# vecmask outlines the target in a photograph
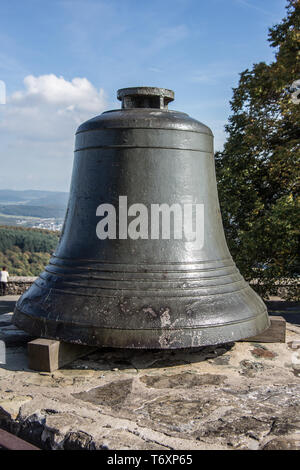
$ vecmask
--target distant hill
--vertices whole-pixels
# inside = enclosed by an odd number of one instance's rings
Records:
[[[38,222],[38,219],[56,219],[61,221],[64,217],[66,210],[69,194],[66,192],[44,191],[38,190],[26,190],[22,191],[6,189],[0,191],[0,223],[5,223],[11,225],[17,224],[19,219],[26,218],[26,223],[29,225],[33,225],[34,221],[27,219],[31,217]]]
[[[25,190],[23,191],[6,189],[2,189],[0,192],[0,205],[19,205],[40,206],[44,206],[54,208],[66,209],[69,193],[65,192],[48,191],[34,190]]]
[[[28,217],[28,216],[32,217],[45,218],[63,218],[65,214],[65,209],[58,207],[53,207],[45,204],[44,206],[36,206],[24,204],[15,205],[13,204],[6,205],[0,205],[0,213],[8,215],[24,216]]]

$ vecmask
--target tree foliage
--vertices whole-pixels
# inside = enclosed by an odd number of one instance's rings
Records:
[[[262,62],[255,64],[241,73],[238,86],[234,89],[231,104],[232,113],[225,128],[228,135],[223,152],[216,152],[216,167],[220,202],[225,232],[231,253],[242,273],[248,281],[257,281],[254,287],[267,298],[271,294],[278,294],[278,279],[287,278],[291,280],[299,275],[299,244],[300,206],[299,202],[300,136],[300,105],[292,101],[291,86],[294,81],[300,79],[300,0],[289,0],[287,6],[287,14],[281,23],[269,29],[269,43],[275,50],[275,57],[273,62],[269,64]],[[286,298],[294,298],[299,295],[294,285],[286,290]]]
[[[23,276],[36,276],[41,272],[49,261],[51,252],[53,252],[58,242],[59,237],[59,233],[45,230],[33,229],[29,229],[18,227],[14,227],[0,226],[0,267],[5,265],[10,275]]]

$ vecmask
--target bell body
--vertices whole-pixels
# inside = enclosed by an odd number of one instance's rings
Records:
[[[183,113],[168,110],[167,105],[174,97],[170,90],[143,87],[119,90],[119,97],[123,102],[123,109],[106,112],[82,124],[77,130],[73,171],[68,207],[59,244],[46,269],[17,303],[13,319],[14,323],[32,335],[103,347],[146,348],[179,348],[224,343],[256,335],[269,327],[269,320],[265,305],[240,274],[231,257],[225,240],[218,200],[213,150],[213,135],[209,128]]]

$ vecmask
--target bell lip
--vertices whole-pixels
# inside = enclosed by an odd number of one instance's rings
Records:
[[[243,339],[254,337],[263,332],[270,326],[270,319],[266,308],[257,315],[249,319],[232,324],[221,324],[204,328],[200,326],[198,327],[173,329],[147,329],[135,330],[111,328],[105,328],[74,324],[72,325],[41,317],[33,316],[24,313],[15,306],[13,318],[12,320],[13,324],[26,331],[32,336],[85,345],[101,348],[148,349],[176,349],[193,348],[234,342]]]

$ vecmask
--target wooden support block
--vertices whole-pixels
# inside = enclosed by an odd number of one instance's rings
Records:
[[[248,342],[277,343],[277,342],[281,343],[285,343],[286,335],[286,320],[281,316],[270,316],[271,324],[269,328],[260,334],[256,336],[250,338],[244,339],[239,340]]]
[[[97,348],[93,347],[69,343],[41,338],[28,342],[28,348],[29,368],[34,370],[47,372],[51,372],[58,369],[67,364],[96,350]]]

